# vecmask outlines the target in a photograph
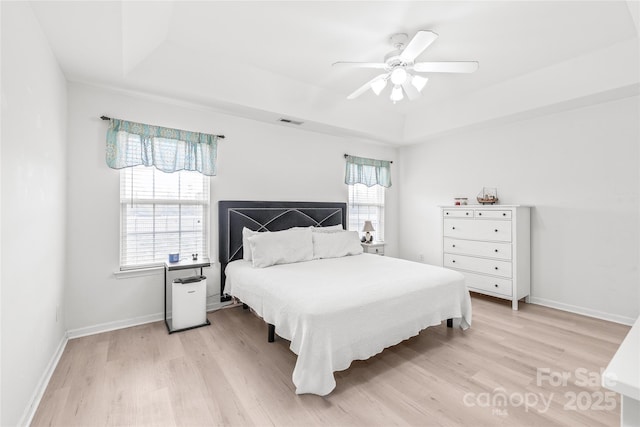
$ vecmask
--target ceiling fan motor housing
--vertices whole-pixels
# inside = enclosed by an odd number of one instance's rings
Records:
[[[392,71],[396,68],[401,67],[405,68],[412,64],[406,63],[408,62],[402,60],[400,56],[408,41],[408,35],[405,33],[397,33],[392,35],[389,39],[390,44],[394,47],[394,50],[385,55],[384,60],[386,64],[386,71]]]
[[[411,63],[404,61],[400,56],[401,50],[395,50],[386,55],[384,59],[386,66],[386,68],[389,72],[398,67],[407,67],[411,65]]]

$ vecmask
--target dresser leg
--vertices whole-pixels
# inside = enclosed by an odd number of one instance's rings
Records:
[[[451,318],[447,319],[447,326],[448,328],[452,328],[453,326],[453,320],[454,319]]]
[[[275,338],[275,326],[271,324],[268,324],[268,342],[274,342]]]
[[[512,309],[516,311],[518,310],[518,301],[517,299],[513,299],[512,302]]]

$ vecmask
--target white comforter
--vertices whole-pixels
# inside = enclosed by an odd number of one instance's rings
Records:
[[[461,318],[460,326],[465,329],[471,325],[471,301],[461,273],[439,267],[370,254],[318,260],[253,269],[250,262],[240,260],[230,263],[225,270],[227,279],[225,290],[251,307],[267,322],[273,324],[278,335],[290,341],[290,349],[299,356],[292,376],[297,394],[310,393],[321,395],[329,394],[336,386],[333,372],[347,369],[353,360],[364,360],[395,344],[416,335],[427,327],[440,324],[443,319]]]

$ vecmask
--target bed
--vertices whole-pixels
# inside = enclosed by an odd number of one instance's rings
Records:
[[[246,227],[258,231],[278,231],[296,227],[324,227],[345,224],[346,203],[336,203],[221,201],[219,205],[220,259],[222,266],[221,292],[235,297],[251,308],[270,325],[270,332],[290,341],[290,349],[298,356],[292,378],[298,394],[309,393],[326,396],[336,387],[333,372],[347,369],[353,360],[364,360],[418,333],[429,326],[440,325],[443,320],[456,319],[459,327],[466,329],[471,325],[471,302],[461,273],[439,267],[371,254],[363,254],[275,265],[259,269],[243,258],[242,229]]]

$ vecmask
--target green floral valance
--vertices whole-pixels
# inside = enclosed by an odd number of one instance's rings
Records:
[[[107,131],[106,144],[106,162],[109,167],[116,169],[141,165],[153,166],[164,172],[173,172],[181,170],[197,171],[209,176],[216,175],[217,143],[218,136],[196,132],[174,129],[115,119],[110,119],[110,125]]]
[[[379,160],[346,155],[346,164],[345,183],[351,185],[360,183],[370,187],[376,185],[380,185],[384,187],[391,187],[390,161]]]

